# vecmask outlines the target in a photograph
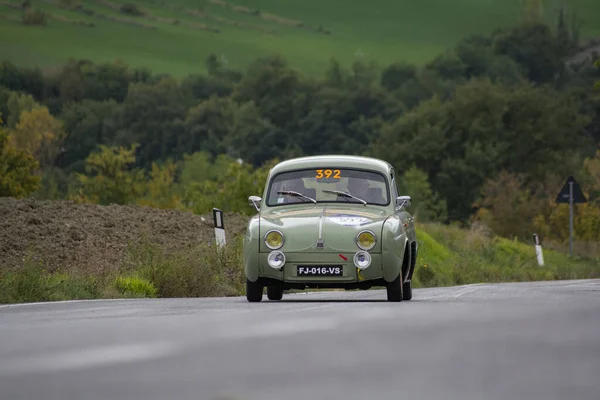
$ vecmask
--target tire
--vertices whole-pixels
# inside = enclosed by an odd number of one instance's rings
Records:
[[[403,284],[403,300],[411,300],[412,298],[412,283],[413,282],[409,281]]]
[[[268,285],[267,288],[267,296],[269,300],[275,300],[273,301],[281,300],[283,296],[283,287],[278,285]]]
[[[246,279],[246,297],[248,302],[259,302],[262,300],[263,294],[264,285],[258,279],[256,282],[252,282]]]
[[[391,282],[386,283],[387,295],[387,300],[391,302],[399,302],[403,300],[403,286],[401,282],[401,277],[400,275]]]

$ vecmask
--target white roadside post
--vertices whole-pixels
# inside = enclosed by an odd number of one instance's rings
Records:
[[[534,239],[534,243],[536,252],[537,260],[539,266],[544,266],[543,252],[542,249],[538,235],[535,232],[533,235]]]
[[[225,231],[224,227],[223,214],[222,210],[213,207],[213,217],[214,221],[215,237],[217,245],[221,248],[226,245]]]

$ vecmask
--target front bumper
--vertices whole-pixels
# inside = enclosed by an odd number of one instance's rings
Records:
[[[259,276],[262,278],[269,278],[291,283],[354,283],[383,278],[383,273],[381,259],[381,254],[375,253],[370,253],[372,261],[369,267],[358,272],[358,268],[354,265],[353,258],[355,253],[351,252],[340,253],[306,252],[300,253],[284,253],[286,258],[286,262],[281,270],[274,269],[268,265],[267,258],[269,253],[259,253],[258,258]],[[321,277],[317,276],[297,276],[297,265],[308,266],[341,266],[343,270],[342,276]],[[340,254],[344,256],[346,260],[341,257]]]

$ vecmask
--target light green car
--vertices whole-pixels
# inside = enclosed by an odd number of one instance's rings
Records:
[[[410,203],[410,197],[399,195],[394,168],[388,163],[379,159],[356,156],[330,155],[295,158],[279,163],[270,170],[262,197],[250,196],[249,203],[259,212],[248,221],[243,252],[246,281],[246,297],[249,302],[261,302],[265,286],[269,300],[281,300],[285,289],[326,288],[367,289],[374,287],[386,287],[388,301],[410,300],[412,296],[411,279],[414,271],[418,249],[413,218],[405,209]]]

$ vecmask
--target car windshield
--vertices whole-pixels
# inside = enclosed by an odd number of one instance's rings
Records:
[[[323,167],[321,168],[299,170],[278,174],[271,180],[267,197],[267,206],[273,206],[292,203],[314,203],[313,199],[320,203],[324,202],[353,203],[364,204],[385,205],[389,204],[389,194],[388,185],[384,175],[377,172],[344,168]]]

